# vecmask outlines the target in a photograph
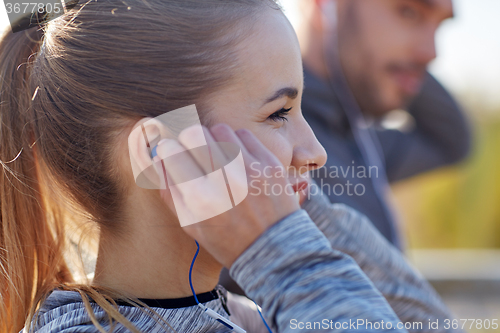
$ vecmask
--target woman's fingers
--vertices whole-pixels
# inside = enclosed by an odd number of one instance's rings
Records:
[[[201,177],[205,174],[186,148],[181,145],[177,140],[165,139],[159,142],[157,149],[157,154],[163,162],[163,164],[168,174],[167,178],[170,186],[188,181],[196,178]]]
[[[250,130],[242,129],[235,132],[240,140],[244,145],[249,153],[258,161],[266,165],[277,166],[281,164],[276,157],[263,145],[261,141],[256,138],[254,134]]]
[[[209,131],[201,126],[194,126],[186,129],[179,134],[178,140],[162,140],[157,147],[157,153],[164,165],[170,189],[175,188],[177,196],[172,195],[181,226],[186,226],[209,219],[216,218],[210,224],[226,223],[221,213],[231,211],[232,216],[239,218],[243,215],[250,214],[258,209],[262,210],[262,217],[269,222],[273,222],[289,213],[291,209],[296,208],[293,201],[288,200],[286,195],[256,195],[244,205],[238,205],[249,196],[248,177],[255,178],[262,187],[266,184],[278,185],[284,187],[289,186],[288,182],[278,179],[274,175],[267,179],[262,178],[263,173],[250,167],[256,162],[263,168],[269,166],[273,168],[283,166],[280,162],[250,131],[241,130],[236,133],[226,124],[218,124]],[[257,219],[252,227],[258,228],[268,224]],[[243,233],[248,232],[248,228],[242,226]]]
[[[196,125],[186,129],[179,134],[179,140],[182,145],[188,149],[193,157],[206,174],[208,174],[223,167],[229,160],[223,150],[216,141],[208,129],[202,126]]]
[[[211,132],[214,138],[218,142],[227,142],[235,144],[241,149],[245,162],[249,163],[256,160],[249,152],[243,143],[235,133],[228,125],[224,124],[217,124],[211,128]]]
[[[209,151],[207,144],[206,136],[203,129],[201,125],[195,125],[185,129],[181,131],[178,137],[179,142],[187,149],[200,168],[203,170],[204,174],[208,174],[214,171],[212,160]]]
[[[158,155],[164,163],[166,171],[172,180],[168,182],[171,191],[177,190],[183,202],[178,202],[173,192],[172,195],[180,225],[185,226],[211,218],[232,208],[231,200],[223,174],[220,168],[226,164],[226,155],[215,144],[215,140],[208,131],[200,126],[192,126],[182,131],[179,135],[178,140],[162,140],[159,144],[157,150]],[[211,144],[212,156],[208,149],[207,143]],[[214,167],[214,159],[218,165]]]
[[[239,147],[232,146],[228,146],[228,143],[224,142],[221,143],[216,141],[215,139],[208,129],[204,127],[204,131],[207,139],[207,143],[209,148],[213,166],[215,171],[222,168],[235,157],[234,154],[234,149]]]

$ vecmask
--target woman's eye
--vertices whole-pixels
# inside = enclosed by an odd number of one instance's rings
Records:
[[[269,120],[270,119],[274,121],[288,121],[288,118],[285,117],[289,112],[292,108],[291,106],[289,109],[282,108],[282,109],[276,112],[269,116]]]

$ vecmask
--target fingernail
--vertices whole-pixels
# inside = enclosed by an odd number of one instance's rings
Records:
[[[176,141],[178,140],[166,139],[162,139],[158,144],[156,147],[156,154],[162,159],[164,159],[177,153],[184,151],[184,150],[181,145]]]
[[[201,146],[205,146],[207,144],[203,128],[201,125],[193,125],[180,132],[178,138],[181,143],[189,149],[192,149]]]

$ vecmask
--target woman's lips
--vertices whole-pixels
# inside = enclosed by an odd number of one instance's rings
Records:
[[[304,180],[300,181],[297,181],[294,185],[293,183],[292,188],[294,192],[298,192],[302,190],[304,190],[309,186],[308,181]]]

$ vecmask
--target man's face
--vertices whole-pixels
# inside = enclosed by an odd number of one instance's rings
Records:
[[[404,107],[420,91],[426,68],[429,62],[436,57],[435,42],[435,32],[442,21],[453,16],[452,0],[338,0],[340,58],[349,84],[360,106],[365,113],[378,116],[395,109]]]

